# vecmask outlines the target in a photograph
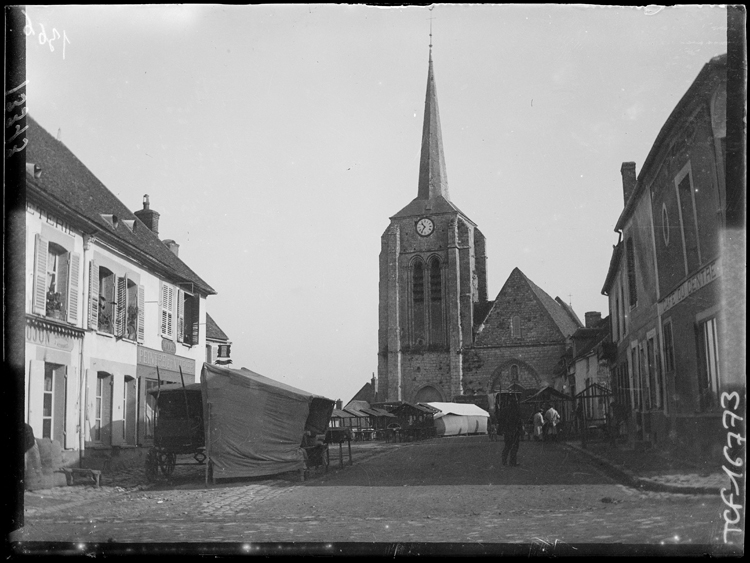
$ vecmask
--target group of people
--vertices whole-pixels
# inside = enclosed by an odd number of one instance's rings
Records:
[[[539,441],[557,441],[558,427],[561,421],[561,417],[557,410],[550,403],[544,408],[540,409],[533,414],[534,440]]]
[[[524,422],[517,396],[511,396],[497,415],[498,427],[491,423],[489,432],[491,441],[496,440],[498,432],[504,434],[504,447],[502,453],[502,465],[519,466],[517,457],[521,438],[524,431]],[[533,414],[533,438],[537,441],[556,441],[561,420],[561,416],[550,403]]]

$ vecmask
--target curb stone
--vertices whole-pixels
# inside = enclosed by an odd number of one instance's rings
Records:
[[[587,455],[611,472],[617,475],[625,484],[634,488],[656,492],[667,492],[681,494],[695,494],[720,495],[721,487],[680,486],[663,483],[659,483],[639,476],[633,472],[615,465],[607,459],[590,451],[569,443],[564,443],[565,446],[569,448]]]

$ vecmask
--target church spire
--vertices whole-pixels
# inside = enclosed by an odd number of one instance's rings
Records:
[[[438,196],[442,196],[450,202],[440,124],[432,57],[432,36],[430,32],[430,51],[422,140],[418,189],[418,199],[432,199]]]

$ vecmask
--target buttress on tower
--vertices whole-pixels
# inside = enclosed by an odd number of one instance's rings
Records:
[[[474,223],[451,202],[448,187],[432,58],[430,52],[428,72],[417,197],[392,217],[381,239],[379,290],[379,307],[378,398],[382,401],[404,401],[413,402],[450,401],[462,392],[462,348],[472,345],[475,309],[477,304],[487,302],[487,286],[485,238]]]

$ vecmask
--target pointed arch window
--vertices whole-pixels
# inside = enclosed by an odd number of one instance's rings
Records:
[[[430,344],[440,346],[445,344],[445,339],[443,301],[443,291],[442,270],[440,260],[436,257],[432,257],[429,262],[429,281],[430,303],[429,315],[430,333]]]
[[[412,299],[411,308],[411,344],[416,345],[422,345],[426,342],[425,325],[425,317],[426,313],[425,306],[425,269],[424,264],[421,259],[417,259],[412,265],[411,280],[411,295]]]

